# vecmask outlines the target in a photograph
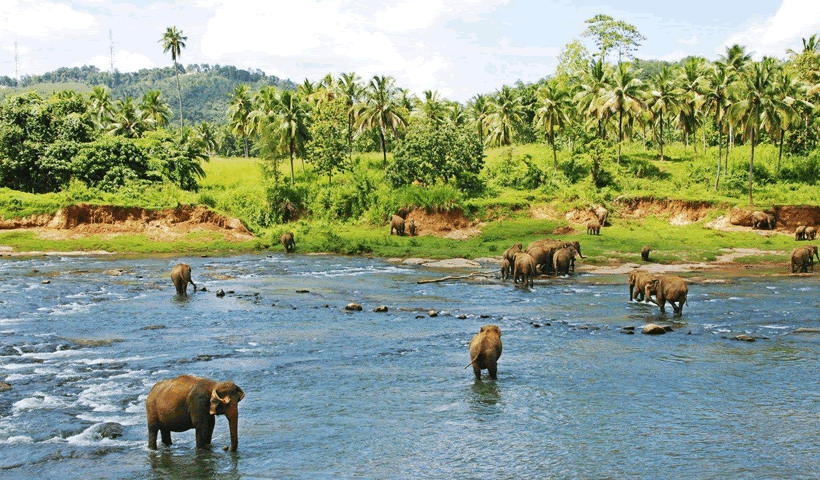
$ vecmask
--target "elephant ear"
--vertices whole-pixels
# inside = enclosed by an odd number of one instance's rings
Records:
[[[218,409],[222,403],[222,399],[219,396],[215,387],[210,398],[210,409],[209,414],[214,415],[218,414]]]
[[[240,387],[236,386],[236,390],[238,394],[238,398],[237,402],[242,400],[243,399],[245,395],[243,390]]]
[[[480,329],[480,330],[479,334],[480,333],[485,331],[485,327],[483,325]]]

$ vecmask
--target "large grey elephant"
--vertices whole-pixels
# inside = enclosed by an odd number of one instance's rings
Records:
[[[606,226],[608,218],[608,211],[605,207],[598,205],[593,205],[590,211],[594,214],[597,219],[600,226]]]
[[[196,429],[196,448],[205,448],[211,443],[213,430],[215,425],[215,415],[225,415],[228,420],[231,440],[230,451],[236,451],[238,444],[237,424],[238,420],[238,402],[244,398],[243,390],[230,381],[222,382],[186,375],[182,375],[174,379],[163,380],[154,385],[146,399],[147,422],[149,434],[148,445],[150,449],[157,449],[157,433],[161,431],[162,443],[168,446],[172,445],[171,432],[179,432]]]
[[[481,327],[480,332],[474,336],[470,343],[469,347],[471,362],[466,368],[472,366],[476,379],[481,379],[481,370],[486,369],[492,379],[497,379],[497,364],[502,352],[502,343],[500,339],[501,335],[500,329],[495,325],[486,325]]]
[[[196,286],[191,278],[191,268],[189,265],[180,263],[174,267],[171,273],[171,278],[175,286],[178,295],[187,296],[187,284],[189,283],[194,286],[194,291],[196,291]]]
[[[776,221],[775,217],[771,214],[766,213],[761,211],[756,211],[752,213],[752,227],[755,229],[768,229],[772,230],[776,228]]]
[[[529,254],[525,252],[517,252],[515,256],[513,276],[514,283],[518,283],[519,279],[523,281],[524,285],[532,287],[534,284],[534,278],[536,271],[536,266],[535,259]]]
[[[575,249],[573,246],[563,247],[554,252],[553,261],[554,270],[556,275],[568,275],[570,271],[574,271]]]
[[[646,284],[644,288],[645,300],[655,303],[660,306],[661,312],[665,312],[665,303],[668,302],[672,305],[675,315],[681,315],[683,306],[687,301],[688,291],[688,287],[685,281],[680,277],[673,275],[661,275]],[[656,300],[652,300],[652,294],[655,294]]]
[[[590,234],[599,235],[601,226],[599,222],[596,220],[594,220],[587,223],[587,234]]]
[[[405,229],[405,221],[402,217],[397,215],[393,215],[391,221],[391,230],[390,234],[393,235],[395,230],[395,234],[399,236],[403,236]]]

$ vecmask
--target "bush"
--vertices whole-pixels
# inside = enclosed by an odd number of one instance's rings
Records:
[[[149,161],[145,151],[136,145],[134,141],[126,138],[105,136],[94,142],[83,144],[72,161],[72,169],[75,177],[87,183],[90,187],[112,192],[130,182],[141,180],[158,181],[157,174],[153,171],[149,176]]]

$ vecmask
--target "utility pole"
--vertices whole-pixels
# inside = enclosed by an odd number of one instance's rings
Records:
[[[109,30],[110,50],[110,73],[113,74],[114,72],[114,46],[112,30]]]
[[[19,73],[19,62],[18,47],[18,43],[14,41],[15,55],[15,80],[18,87],[20,86]]]

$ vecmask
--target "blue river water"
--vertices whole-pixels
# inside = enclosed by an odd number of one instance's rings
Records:
[[[495,280],[420,284],[416,281],[452,273],[388,263],[379,259],[275,254],[206,258],[103,258],[46,257],[0,261],[0,379],[13,387],[0,393],[0,478],[115,478],[138,479],[238,478],[647,479],[807,479],[820,477],[820,334],[794,332],[797,328],[820,328],[819,276],[732,277],[726,284],[694,278],[682,317],[659,313],[658,307],[629,302],[625,275],[579,275],[568,278],[539,280],[531,290]],[[233,454],[222,449],[229,441],[227,420],[217,417],[212,450],[196,451],[193,431],[172,434],[174,446],[148,450],[144,400],[155,382],[182,374],[234,381],[246,394],[239,406],[239,450]],[[468,343],[483,324],[499,325],[504,347],[496,380],[475,380],[469,364]],[[208,289],[178,299],[168,275],[178,261],[191,264],[195,283]],[[623,333],[626,326],[642,327],[647,321],[672,326],[673,332],[660,336]],[[120,438],[101,438],[100,425],[112,421],[124,427]],[[348,302],[360,302],[363,312],[345,312]],[[755,337],[755,343],[733,340],[739,333]],[[379,305],[389,306],[386,314],[371,311]]]

